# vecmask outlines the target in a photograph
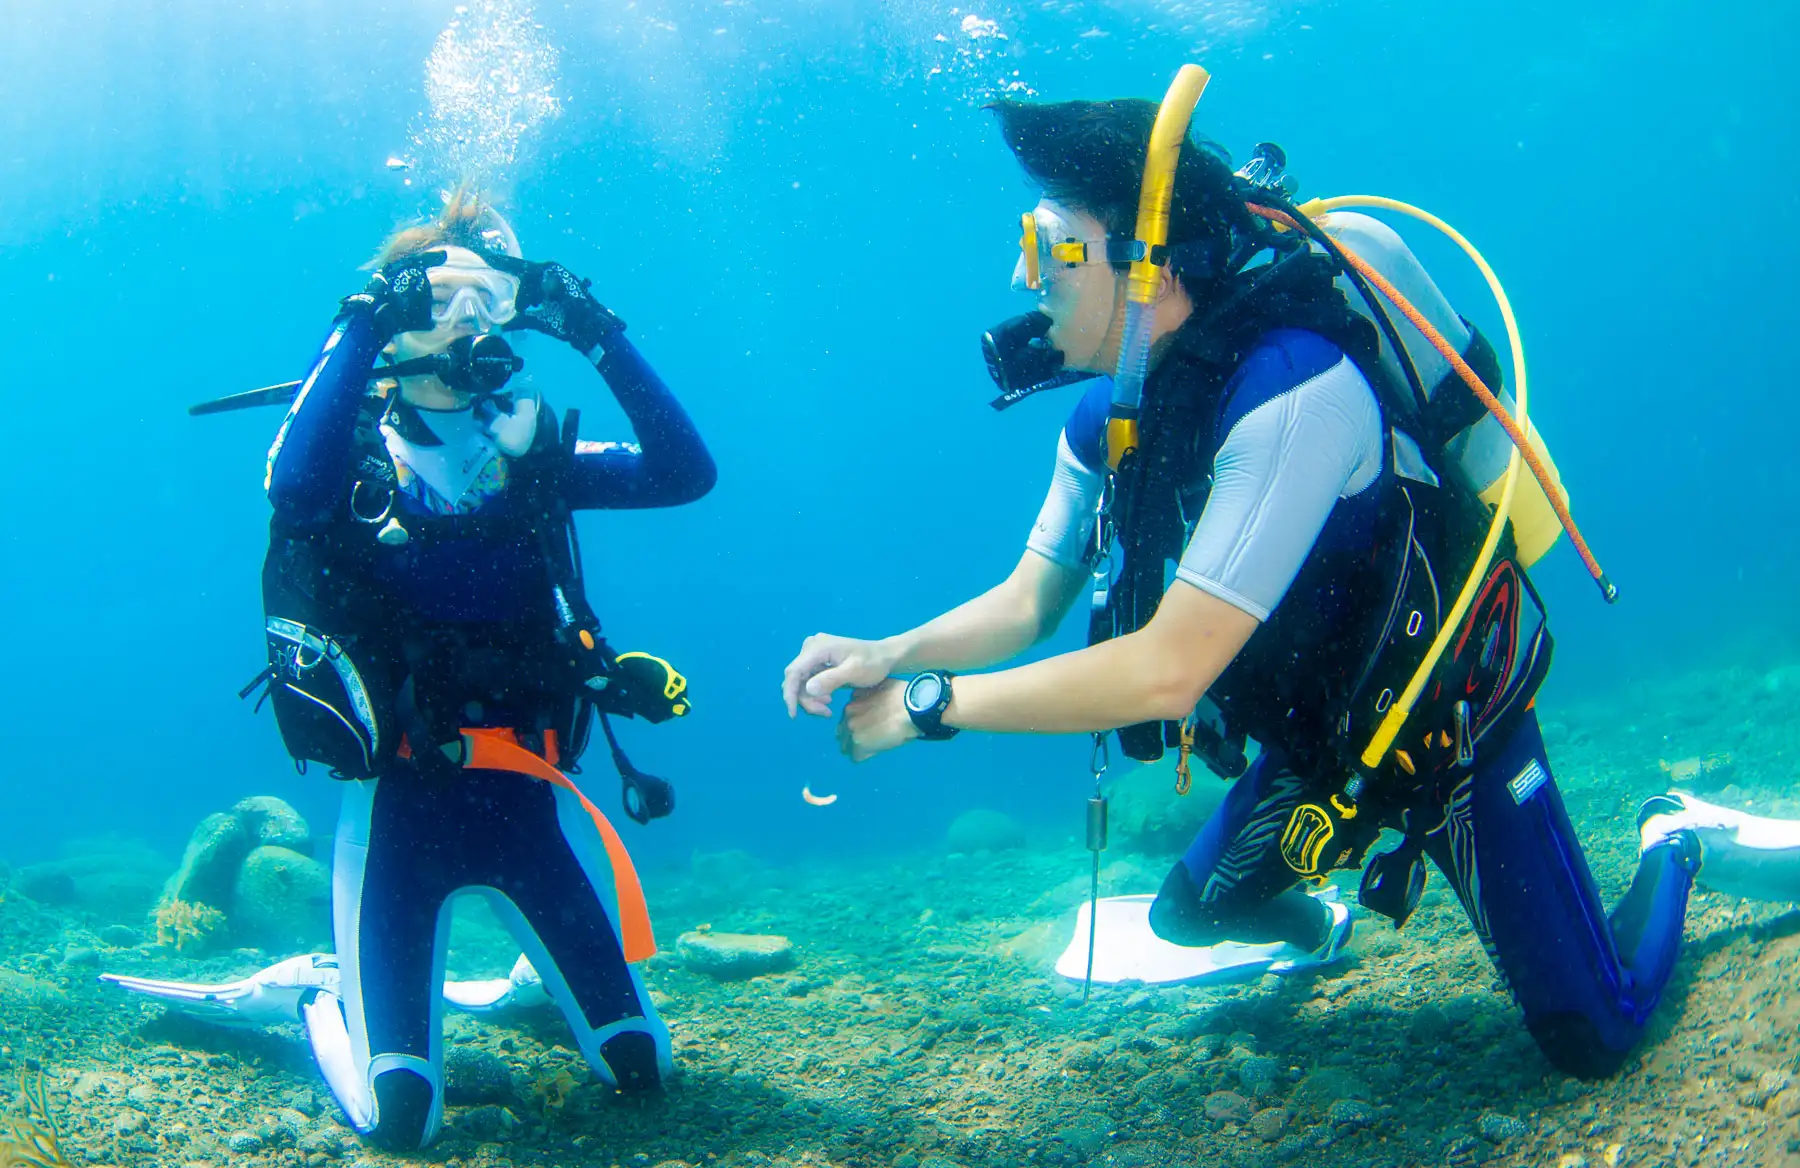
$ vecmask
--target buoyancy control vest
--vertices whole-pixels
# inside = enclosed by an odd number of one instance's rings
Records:
[[[378,428],[388,408],[372,396],[358,419],[354,452],[339,511],[322,525],[291,525],[274,519],[263,574],[269,695],[284,744],[297,763],[318,762],[346,780],[376,777],[404,753],[431,767],[441,760],[439,748],[457,746],[463,728],[502,727],[518,732],[522,745],[564,769],[574,770],[591,726],[595,680],[610,672],[612,659],[582,588],[579,552],[565,493],[579,412],[571,410],[559,432],[551,412],[542,409],[530,449],[508,462],[504,505],[462,515],[435,515],[403,508],[395,468]],[[458,543],[484,549],[505,566],[513,609],[502,619],[451,619],[425,612],[398,582],[417,558]]]
[[[1210,688],[1191,740],[1214,770],[1229,778],[1242,772],[1245,738],[1282,753],[1287,767],[1322,788],[1371,777],[1398,808],[1433,780],[1469,767],[1475,743],[1525,706],[1548,665],[1550,643],[1542,611],[1508,535],[1474,606],[1409,723],[1409,739],[1387,755],[1377,776],[1359,776],[1358,752],[1438,632],[1455,584],[1472,567],[1489,512],[1445,452],[1484,412],[1454,377],[1430,385],[1424,410],[1394,376],[1382,333],[1333,282],[1340,272],[1332,259],[1293,240],[1271,262],[1238,274],[1180,329],[1150,380],[1141,421],[1141,444],[1121,462],[1112,486],[1111,525],[1123,557],[1117,573],[1098,586],[1089,640],[1102,640],[1140,629],[1152,617],[1207,497],[1225,385],[1260,338],[1276,328],[1299,328],[1320,335],[1343,351],[1377,392],[1386,433],[1374,538],[1358,553],[1314,546],[1282,602]],[[1179,724],[1158,722],[1123,728],[1118,735],[1128,756],[1148,762],[1184,740]],[[1489,385],[1501,384],[1493,348],[1471,326],[1463,355]]]

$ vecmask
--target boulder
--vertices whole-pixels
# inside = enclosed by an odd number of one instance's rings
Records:
[[[1192,763],[1192,785],[1187,795],[1177,795],[1173,751],[1160,763],[1143,765],[1119,772],[1105,784],[1109,805],[1109,839],[1112,846],[1152,856],[1174,855],[1185,849],[1223,799],[1230,785],[1216,777],[1197,760]]]
[[[167,870],[167,859],[139,841],[113,836],[73,839],[62,846],[60,858],[20,869],[14,885],[23,894],[43,904],[74,905],[109,920],[137,919],[151,908]]]
[[[193,905],[206,905],[222,910],[230,906],[240,866],[250,849],[250,842],[241,820],[232,813],[215,813],[202,820],[191,835],[178,868],[166,881],[158,901],[159,908],[177,902]]]
[[[240,801],[230,809],[243,826],[251,847],[266,846],[284,847],[304,855],[312,856],[312,834],[305,818],[287,802],[275,796],[253,796]]]
[[[1025,834],[1021,826],[1011,817],[1001,812],[984,809],[971,809],[957,816],[948,829],[947,844],[949,851],[967,853],[1002,851],[1022,846],[1025,841]]]
[[[722,933],[696,931],[683,934],[678,938],[676,950],[688,970],[722,980],[738,980],[789,969],[795,964],[795,952],[791,941],[784,936]]]
[[[289,848],[266,845],[253,849],[243,861],[236,882],[230,919],[236,941],[254,943],[272,951],[299,950],[330,938],[331,874],[325,865]]]

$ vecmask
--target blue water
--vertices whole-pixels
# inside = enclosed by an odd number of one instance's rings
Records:
[[[1179,63],[1196,58],[1215,73],[1196,124],[1239,156],[1265,137],[1284,144],[1307,195],[1377,191],[1432,207],[1477,241],[1506,280],[1526,330],[1536,420],[1551,440],[1581,521],[1626,600],[1607,612],[1565,546],[1536,572],[1560,636],[1550,701],[1639,673],[1792,656],[1800,642],[1792,375],[1799,88],[1779,51],[1800,41],[1792,6],[1748,3],[1088,2],[978,6],[1004,40],[939,3],[539,4],[564,112],[527,136],[498,189],[528,252],[586,273],[701,424],[723,472],[713,495],[682,510],[582,518],[596,601],[615,643],[666,654],[692,677],[698,712],[682,725],[625,730],[640,764],[680,783],[680,813],[629,838],[646,857],[739,846],[768,857],[913,848],[970,805],[1075,828],[1088,782],[1082,741],[967,737],[849,767],[823,723],[789,724],[778,705],[779,670],[808,632],[893,633],[987,587],[1012,566],[1041,496],[1067,399],[994,414],[975,340],[985,325],[1022,309],[1008,289],[1018,212],[1034,201],[980,103],[1008,85],[1048,98],[1158,96]],[[150,6],[83,0],[7,0],[0,45],[0,312],[15,323],[5,365],[9,502],[0,602],[6,741],[0,855],[28,862],[83,834],[124,831],[174,851],[198,817],[252,792],[282,794],[325,825],[337,795],[328,779],[294,774],[269,719],[234,696],[261,664],[258,576],[268,509],[259,488],[273,412],[190,420],[188,402],[299,375],[364,258],[456,175],[384,167],[426,118],[424,63],[453,6],[436,0]],[[589,437],[626,436],[600,381],[546,340],[526,353],[551,403],[582,408]],[[1445,246],[1408,230],[1447,291],[1492,336],[1501,332],[1477,279]],[[800,802],[802,783],[843,795],[826,811]],[[612,784],[597,756],[588,780],[610,804]]]

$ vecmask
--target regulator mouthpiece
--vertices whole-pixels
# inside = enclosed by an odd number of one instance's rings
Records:
[[[989,404],[996,410],[1003,410],[1036,393],[1093,377],[1092,373],[1068,370],[1064,366],[1065,355],[1049,343],[1047,335],[1053,321],[1045,313],[1034,310],[995,325],[982,335],[981,345],[988,372],[1002,393]]]

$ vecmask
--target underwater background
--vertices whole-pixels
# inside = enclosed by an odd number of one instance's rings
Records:
[[[653,979],[690,1079],[662,1113],[576,1108],[560,1130],[555,1028],[521,1039],[535,1077],[501,1102],[537,1126],[504,1134],[520,1163],[640,1163],[759,1147],[817,1164],[1137,1163],[1523,1164],[1800,1164],[1799,1087],[1795,917],[1703,895],[1688,919],[1691,949],[1642,1057],[1605,1096],[1547,1071],[1439,878],[1404,934],[1369,927],[1348,973],[1308,988],[1114,997],[1083,1017],[1048,968],[1087,889],[1085,739],[967,736],[850,767],[824,722],[784,717],[779,672],[810,632],[896,633],[994,584],[1018,560],[1074,390],[995,413],[977,342],[984,328],[1026,307],[1009,289],[1020,213],[1035,201],[982,105],[993,98],[1158,97],[1183,61],[1214,74],[1193,124],[1242,161],[1259,140],[1283,145],[1303,195],[1388,194],[1440,213],[1485,251],[1517,307],[1532,372],[1531,410],[1621,602],[1603,605],[1565,540],[1535,571],[1558,643],[1541,705],[1551,757],[1609,903],[1629,879],[1635,802],[1673,779],[1708,779],[1723,802],[1800,815],[1800,547],[1793,364],[1800,201],[1800,7],[1737,0],[1570,4],[1531,0],[1049,0],[1003,3],[632,0],[285,0],[134,5],[98,0],[3,0],[0,50],[0,309],[20,333],[6,348],[12,494],[0,535],[0,707],[12,729],[0,767],[0,875],[110,851],[161,880],[200,820],[249,796],[279,796],[306,816],[325,856],[339,787],[288,762],[270,717],[235,696],[262,665],[263,463],[279,410],[188,418],[189,403],[300,376],[380,240],[467,176],[500,200],[530,258],[562,261],[593,284],[694,417],[721,468],[718,488],[687,508],[580,516],[592,599],[615,646],[665,655],[690,677],[697,709],[679,724],[620,728],[636,763],[677,783],[676,815],[626,832],[665,940],[704,923],[793,935],[801,971],[759,998],[665,964]],[[190,1163],[99,1107],[126,1090],[83,1071],[122,1033],[142,1083],[248,1066],[317,1125],[333,1112],[297,1042],[235,1045],[139,1018],[91,988],[93,963],[174,976],[241,976],[261,959],[243,950],[172,966],[149,943],[96,950],[89,931],[143,915],[0,902],[0,1071],[60,1063],[58,1106],[93,1110],[90,1161]],[[602,382],[554,341],[528,338],[525,380],[597,438],[630,437]],[[1400,228],[1462,313],[1501,337],[1492,299],[1462,256],[1418,226]],[[1151,892],[1181,832],[1123,827],[1102,890]],[[1031,1093],[1009,1095],[995,1067],[1024,1043],[1046,1052]],[[605,810],[617,806],[604,751],[590,752],[585,786]],[[874,1095],[928,1123],[871,1131]],[[1674,1134],[1666,1088],[1710,1101]],[[512,960],[498,941],[463,948],[470,969]],[[310,1136],[258,1136],[277,1163]],[[1250,1102],[1288,1125],[1252,1137]],[[1044,653],[1076,647],[1084,622],[1072,619]],[[1136,1134],[1186,1158],[1122,1152]],[[517,1065],[512,1038],[468,1039]],[[996,1151],[1005,1133],[1035,1132],[1029,1151]],[[1173,1049],[1193,1067],[1152,1084]],[[1173,799],[1151,770],[1138,801]],[[1354,1071],[1316,1046],[1357,1052]]]
[[[485,65],[550,93],[513,111],[524,132],[454,148],[440,137],[489,129],[452,98],[427,101],[426,60],[458,9],[448,2],[123,5],[96,0],[9,0],[0,42],[0,305],[19,330],[5,370],[16,422],[0,611],[11,668],[0,679],[0,704],[12,725],[0,854],[29,861],[71,835],[122,829],[173,849],[200,815],[243,792],[277,793],[328,820],[337,793],[328,779],[293,774],[268,718],[234,696],[261,664],[258,576],[268,513],[259,480],[278,410],[190,420],[187,403],[301,375],[336,307],[387,230],[430,209],[458,163],[483,159],[528,253],[586,274],[694,415],[722,467],[719,487],[697,506],[581,518],[596,605],[615,643],[665,654],[691,676],[697,713],[676,727],[625,727],[639,764],[679,782],[681,814],[632,838],[648,854],[729,845],[771,855],[882,850],[922,840],[970,804],[1077,831],[1088,761],[1081,741],[973,739],[848,768],[823,724],[789,724],[778,709],[778,673],[805,634],[896,632],[998,581],[1021,553],[1073,390],[996,415],[976,342],[983,328],[1023,307],[1008,287],[1019,212],[1034,200],[980,104],[996,95],[1158,97],[1179,63],[1194,58],[1216,74],[1194,124],[1241,158],[1261,139],[1282,143],[1305,195],[1384,193],[1436,210],[1483,248],[1516,301],[1535,382],[1533,415],[1553,446],[1580,520],[1624,598],[1607,610],[1564,543],[1537,572],[1559,642],[1549,695],[1596,692],[1623,676],[1792,655],[1798,637],[1791,333],[1796,312],[1797,84],[1781,55],[1800,29],[1794,7],[1746,2],[1599,4],[1128,0],[958,8],[933,3],[594,3],[476,6],[508,53]],[[581,407],[588,437],[627,436],[604,386],[550,340],[526,340],[529,374],[553,405]],[[1501,336],[1490,299],[1467,263],[1423,229],[1404,229],[1464,314]],[[806,782],[844,795],[826,817],[796,797]]]

